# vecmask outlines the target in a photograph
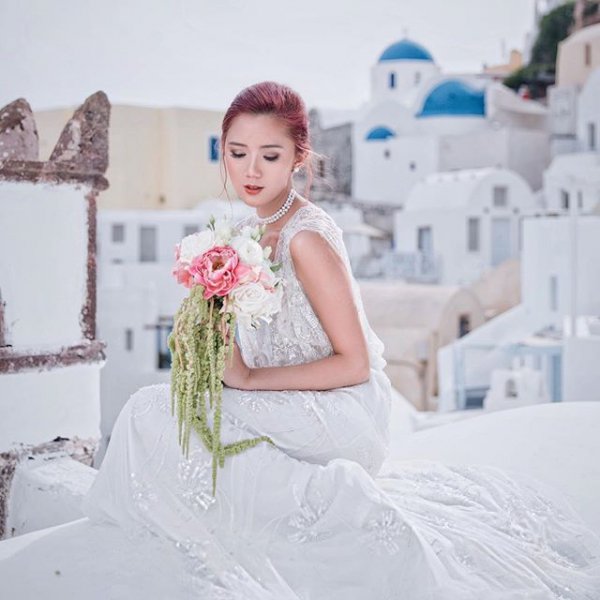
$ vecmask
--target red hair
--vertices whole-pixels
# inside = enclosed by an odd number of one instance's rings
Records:
[[[309,121],[304,101],[298,93],[288,86],[272,81],[264,81],[245,88],[237,94],[227,110],[223,119],[220,145],[221,149],[221,158],[224,167],[224,156],[226,137],[233,121],[239,114],[272,115],[280,119],[286,126],[290,137],[294,143],[297,156],[304,158],[309,156],[312,152],[309,137]],[[304,196],[308,198],[308,194],[312,181],[312,167],[309,161],[305,162],[307,173]],[[224,188],[227,183],[225,178]]]

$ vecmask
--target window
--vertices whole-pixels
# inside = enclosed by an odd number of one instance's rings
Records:
[[[469,315],[465,314],[461,314],[459,317],[458,330],[458,336],[461,337],[467,334],[471,330],[470,325],[470,319]]]
[[[590,43],[586,43],[584,49],[584,58],[585,66],[590,66],[592,61],[591,60],[591,45]]]
[[[588,133],[588,148],[592,151],[596,150],[596,124],[592,122],[593,123],[588,123],[587,131]]]
[[[157,365],[158,369],[171,369],[171,360],[172,360],[170,348],[168,346],[168,338],[173,328],[173,323],[171,319],[167,320],[163,318],[159,322],[157,326]]]
[[[210,135],[209,138],[209,160],[212,162],[219,162],[219,137]]]
[[[395,73],[391,72],[390,74],[389,72],[389,88],[392,89],[396,87],[396,78]]]
[[[188,224],[184,225],[183,236],[184,237],[188,236],[198,232],[199,230],[199,225]]]
[[[325,161],[323,158],[319,158],[318,161],[318,177],[323,178],[325,177]]]
[[[416,169],[416,163],[413,161],[412,160],[409,164],[409,168],[412,172],[413,171]]]
[[[391,154],[389,149],[385,149],[384,152],[384,156],[386,159],[390,157]]]
[[[421,73],[417,71],[415,74],[414,81],[415,85],[418,85],[421,81]]]
[[[139,258],[140,262],[156,262],[157,258],[156,239],[156,227],[152,226],[140,226],[140,245],[139,249],[140,251]]]
[[[132,329],[130,328],[126,328],[125,331],[125,348],[128,352],[133,350],[133,345],[134,333]]]
[[[561,208],[564,210],[569,210],[569,194],[566,190],[562,190],[560,191],[561,203]]]
[[[505,385],[505,398],[514,398],[518,397],[516,382],[514,378],[511,377],[506,380]]]
[[[508,202],[507,198],[508,194],[508,190],[506,186],[493,186],[493,207],[506,207]]]
[[[113,223],[111,230],[111,239],[113,243],[123,243],[125,239],[125,228],[124,224],[118,223]]]
[[[468,251],[474,252],[479,251],[480,247],[480,219],[477,217],[468,217],[468,238],[467,243]]]
[[[432,230],[431,226],[423,226],[417,228],[417,247],[419,251],[430,256],[433,251],[432,234]]]
[[[551,275],[549,281],[549,307],[551,311],[558,311],[558,277],[555,275]]]

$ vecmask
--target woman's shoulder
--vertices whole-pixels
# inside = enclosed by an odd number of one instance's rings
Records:
[[[309,243],[313,235],[317,234],[332,246],[338,254],[343,254],[343,242],[342,231],[331,215],[321,207],[311,202],[299,208],[290,220],[287,227],[282,230],[282,235],[286,238],[287,244],[291,251],[292,240],[294,240],[294,244],[300,246],[304,243]]]
[[[288,234],[285,236],[290,239],[301,231],[307,230],[311,230],[319,232],[341,232],[341,230],[330,214],[321,207],[311,201],[298,208],[282,232]]]

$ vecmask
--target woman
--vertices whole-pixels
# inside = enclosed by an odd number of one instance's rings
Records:
[[[175,543],[195,572],[199,589],[240,597],[285,597],[318,600],[573,598],[590,600],[600,598],[600,544],[568,506],[492,467],[458,467],[431,461],[388,462],[385,477],[377,476],[387,455],[391,384],[383,371],[382,345],[368,324],[339,229],[327,213],[293,190],[292,174],[310,162],[306,107],[299,96],[288,87],[270,81],[241,90],[224,116],[221,140],[225,171],[239,197],[256,211],[238,224],[267,224],[262,246],[272,246],[285,286],[281,312],[270,323],[255,330],[238,329],[238,346],[224,376],[222,443],[268,434],[274,445],[264,443],[228,459],[219,475],[216,498],[212,498],[210,457],[199,440],[192,438],[189,458],[185,460],[177,441],[175,417],[171,417],[169,385],[148,386],[135,392],[119,415],[104,462],[83,507],[92,520],[116,522],[134,534],[146,532]]]

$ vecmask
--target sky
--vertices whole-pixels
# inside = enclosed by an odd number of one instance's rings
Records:
[[[273,0],[0,0],[0,21],[3,25],[0,37],[0,107],[23,96],[35,110],[78,105],[97,90],[104,90],[113,104],[137,104],[147,106],[174,106],[224,110],[242,88],[262,80],[273,80],[290,85],[302,95],[308,107],[355,109],[369,99],[370,69],[386,46],[406,36],[426,47],[446,74],[479,70],[483,64],[503,63],[511,48],[523,49],[525,38],[533,23],[533,0],[304,0],[297,2]]]

